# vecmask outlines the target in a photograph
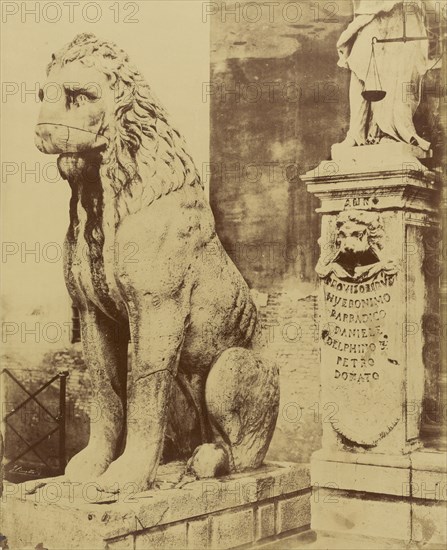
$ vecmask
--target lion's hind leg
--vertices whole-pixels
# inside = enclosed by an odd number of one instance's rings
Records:
[[[277,366],[272,363],[260,360],[252,350],[236,347],[225,350],[218,358],[211,369],[206,382],[205,393],[206,405],[213,434],[214,443],[224,448],[228,455],[230,471],[240,471],[260,466],[266,454],[276,423],[279,405],[279,378]]]

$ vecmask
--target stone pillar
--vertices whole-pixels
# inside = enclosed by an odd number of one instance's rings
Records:
[[[317,268],[320,279],[321,405],[323,425],[323,448],[312,456],[311,475],[314,489],[312,524],[313,529],[411,540],[415,540],[416,518],[413,514],[412,460],[421,463],[419,434],[424,386],[424,334],[427,318],[437,306],[437,290],[426,276],[426,248],[431,232],[438,226],[438,194],[434,174],[425,168],[418,159],[427,155],[420,149],[400,142],[333,150],[333,161],[326,161],[303,177],[309,191],[321,200],[319,211],[322,215],[320,246],[321,253]]]

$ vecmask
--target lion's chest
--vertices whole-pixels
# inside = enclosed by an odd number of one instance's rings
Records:
[[[76,300],[86,304],[93,303],[109,316],[115,319],[124,318],[127,312],[116,281],[115,275],[117,252],[114,240],[114,232],[106,229],[102,216],[89,216],[81,204],[77,205],[77,222],[72,228],[72,238],[67,243],[67,254],[66,277],[69,290]]]

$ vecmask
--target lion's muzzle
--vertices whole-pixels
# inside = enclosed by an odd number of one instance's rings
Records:
[[[61,124],[45,123],[40,123],[36,125],[35,138],[35,143],[38,149],[43,153],[49,154],[72,153],[81,153],[107,146],[108,142],[107,138],[97,133],[82,129]]]

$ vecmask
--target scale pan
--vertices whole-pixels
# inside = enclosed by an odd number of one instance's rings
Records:
[[[365,100],[372,102],[377,102],[383,100],[386,95],[386,91],[380,90],[365,90],[361,93]]]

